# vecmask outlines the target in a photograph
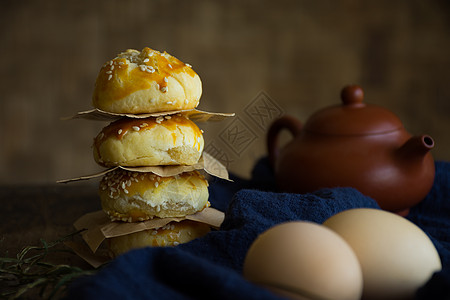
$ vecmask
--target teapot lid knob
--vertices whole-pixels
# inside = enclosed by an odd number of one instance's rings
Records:
[[[341,93],[341,98],[344,105],[358,106],[362,106],[363,104],[364,93],[361,87],[357,85],[349,85],[345,87],[344,87]]]

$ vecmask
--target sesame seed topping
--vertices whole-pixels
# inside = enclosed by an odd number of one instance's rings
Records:
[[[165,86],[161,88],[161,91],[165,93],[165,92],[169,91],[168,90],[167,86]]]
[[[157,84],[157,89],[160,89],[160,86],[157,82],[156,86]]]
[[[168,82],[168,78],[166,77],[164,77],[164,82],[168,83],[166,82]]]
[[[141,128],[137,126],[133,126],[132,129],[136,131],[139,131],[140,129]]]
[[[160,185],[158,184],[160,183],[156,182],[154,184],[156,188]]]
[[[106,71],[107,74],[112,74],[112,71]]]
[[[150,61],[149,58],[146,58],[142,61],[146,63]]]
[[[119,129],[118,132],[119,136],[123,131],[122,129]]]
[[[112,77],[112,75],[109,75],[108,79],[109,81]]]
[[[143,123],[139,126],[142,128],[148,126],[148,124],[147,123]]]
[[[167,101],[166,104],[172,104],[174,102],[170,101]]]
[[[172,244],[175,246],[178,246],[180,243],[176,241]]]
[[[168,64],[169,68],[173,69],[172,68],[172,65],[170,64]]]
[[[185,63],[185,65],[191,68],[192,68],[192,65],[191,65],[187,63]]]
[[[167,115],[169,116],[165,116],[166,119],[171,119],[171,116]]]

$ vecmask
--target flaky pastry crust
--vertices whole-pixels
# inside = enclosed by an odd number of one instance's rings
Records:
[[[152,173],[144,173],[127,171],[122,169],[116,169],[103,177],[100,183],[99,192],[102,208],[108,214],[112,221],[139,222],[157,217],[161,218],[172,217],[183,217],[200,211],[209,206],[208,182],[198,171],[186,172],[179,175],[167,177],[161,177]]]
[[[188,220],[184,220],[180,222],[171,222],[160,228],[142,231],[122,236],[120,236],[108,239],[108,247],[114,257],[133,249],[148,247],[159,247],[176,246],[180,244],[186,243],[192,240],[203,236],[210,232],[210,226],[206,224]]]
[[[198,162],[203,151],[204,145],[204,141],[202,132],[196,124],[181,114],[155,118],[135,119],[123,118],[110,124],[101,131],[94,140],[93,151],[94,159],[99,165],[107,167],[118,166],[128,166],[132,167],[139,166],[178,165],[192,165]]]
[[[202,84],[200,78],[190,65],[182,62],[166,52],[160,52],[147,47],[140,51],[130,49],[121,53],[115,58],[104,64],[98,75],[95,86],[92,101],[93,107],[109,112],[135,114],[181,110],[192,109],[198,106],[202,91]]]

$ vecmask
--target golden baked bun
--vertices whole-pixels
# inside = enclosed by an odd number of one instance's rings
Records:
[[[112,221],[118,220],[128,222],[135,222],[147,220],[156,217],[162,218],[169,217],[183,217],[197,212],[202,210],[210,205],[208,201],[208,183],[204,176],[197,171],[183,173],[179,175],[168,177],[161,177],[152,173],[132,172],[121,169],[116,169],[103,177],[100,183],[99,194],[103,210],[108,214]]]
[[[165,52],[161,53],[146,47],[141,52],[131,49],[127,50],[105,64],[101,69],[97,78],[93,95],[93,107],[109,112],[135,114],[190,109],[197,107],[202,93],[202,84],[200,78],[192,69],[190,65],[184,63]]]
[[[206,224],[187,220],[179,222],[172,222],[160,228],[151,230],[147,230],[108,239],[108,247],[115,257],[132,249],[147,247],[155,247],[176,246],[183,243],[186,243],[192,240],[203,236],[210,232],[210,226]]]
[[[170,165],[191,165],[197,163],[202,153],[204,146],[204,141],[202,131],[198,128],[196,124],[181,114],[177,115],[139,119],[122,118],[112,123],[103,129],[94,140],[93,151],[95,161],[102,166],[108,167],[115,166],[147,166]]]

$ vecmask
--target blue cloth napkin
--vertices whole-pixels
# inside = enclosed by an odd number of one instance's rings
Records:
[[[279,297],[245,280],[242,275],[242,267],[247,250],[258,235],[272,226],[283,222],[295,220],[305,220],[321,223],[331,216],[343,210],[362,207],[379,208],[375,201],[351,188],[324,189],[311,194],[292,194],[275,192],[273,175],[265,158],[258,162],[253,171],[252,179],[247,181],[234,176],[234,183],[214,179],[210,184],[210,201],[214,207],[225,212],[225,219],[220,230],[210,232],[206,236],[176,247],[164,248],[146,248],[131,251],[119,257],[100,270],[96,275],[81,278],[70,284],[67,299],[279,299]],[[417,299],[450,299],[450,163],[436,162],[436,179],[432,190],[424,201],[412,209],[407,218],[424,230],[431,238],[441,257],[443,268],[441,272],[435,273],[428,283],[417,292]]]

